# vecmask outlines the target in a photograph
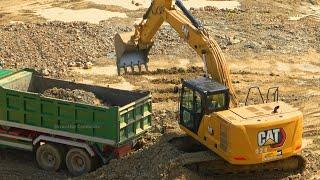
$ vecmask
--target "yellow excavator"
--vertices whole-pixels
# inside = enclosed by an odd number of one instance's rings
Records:
[[[120,75],[122,68],[126,73],[130,67],[133,71],[137,66],[140,72],[143,65],[148,71],[148,53],[153,44],[152,40],[154,36],[164,22],[169,23],[178,33],[197,53],[203,60],[206,77],[200,77],[190,80],[183,80],[180,101],[180,118],[179,122],[180,128],[199,143],[218,155],[198,153],[192,153],[180,158],[180,165],[191,166],[196,165],[197,169],[205,168],[211,171],[225,172],[262,171],[275,169],[280,170],[297,170],[305,167],[305,160],[300,154],[302,150],[302,124],[303,116],[300,111],[283,102],[278,100],[278,88],[275,89],[273,101],[265,100],[261,94],[263,103],[239,107],[238,99],[232,84],[228,66],[219,46],[209,35],[202,23],[196,19],[180,0],[153,0],[142,20],[131,33],[116,34],[115,39],[118,72]]]

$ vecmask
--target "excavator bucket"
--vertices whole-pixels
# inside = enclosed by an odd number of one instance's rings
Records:
[[[121,69],[123,69],[125,74],[126,73],[128,72],[128,67],[130,68],[133,73],[135,69],[135,67],[138,67],[138,71],[141,72],[143,65],[145,68],[147,72],[148,70],[148,65],[147,67],[148,60],[149,62],[148,56],[151,46],[146,49],[141,49],[137,46],[132,38],[134,34],[134,32],[130,32],[126,33],[120,33],[122,34],[117,33],[115,36],[115,48],[117,60],[117,65],[118,75],[122,74],[121,73]]]

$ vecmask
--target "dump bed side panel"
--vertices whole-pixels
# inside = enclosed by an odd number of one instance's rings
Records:
[[[119,137],[119,145],[123,144],[128,140],[136,138],[151,128],[152,124],[151,122],[152,106],[151,101],[151,97],[150,95],[148,96],[128,105],[120,109],[119,128],[120,128]]]
[[[94,108],[90,106],[68,102],[49,98],[41,97],[37,95],[0,88],[0,119],[12,122],[56,130],[78,134],[108,139],[116,142],[118,137],[117,120],[118,108],[112,107],[108,109],[100,108]]]
[[[0,69],[0,78],[10,75],[11,74],[15,72],[12,70],[4,69]]]
[[[24,71],[22,71],[18,73],[13,73],[9,76],[2,76],[4,77],[0,79],[0,86],[10,89],[12,89],[22,91],[27,91],[30,85],[30,84],[32,77],[32,72]]]

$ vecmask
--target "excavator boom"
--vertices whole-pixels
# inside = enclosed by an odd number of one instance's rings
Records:
[[[120,75],[122,67],[126,73],[128,67],[133,70],[137,65],[140,72],[144,65],[148,71],[148,54],[153,44],[152,39],[162,24],[166,21],[177,31],[181,38],[185,40],[197,53],[202,58],[204,65],[204,69],[208,77],[209,77],[228,87],[231,97],[230,107],[234,107],[238,105],[238,102],[236,94],[230,78],[230,71],[228,67],[224,56],[218,44],[211,38],[206,30],[203,26],[200,21],[196,20],[188,10],[184,6],[180,0],[176,0],[174,6],[172,0],[154,0],[139,25],[136,26],[134,32],[121,34],[116,34],[115,39],[115,44],[117,59],[118,74]],[[180,10],[176,10],[177,6]]]

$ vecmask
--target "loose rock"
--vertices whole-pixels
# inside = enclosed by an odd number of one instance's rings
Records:
[[[50,89],[44,91],[43,94],[44,96],[56,98],[74,102],[83,103],[94,105],[102,105],[103,102],[96,97],[94,93],[81,90],[77,89],[73,90],[70,89],[56,88],[57,87]]]
[[[87,62],[85,63],[83,68],[86,69],[91,69],[93,67],[93,63],[89,62]]]

